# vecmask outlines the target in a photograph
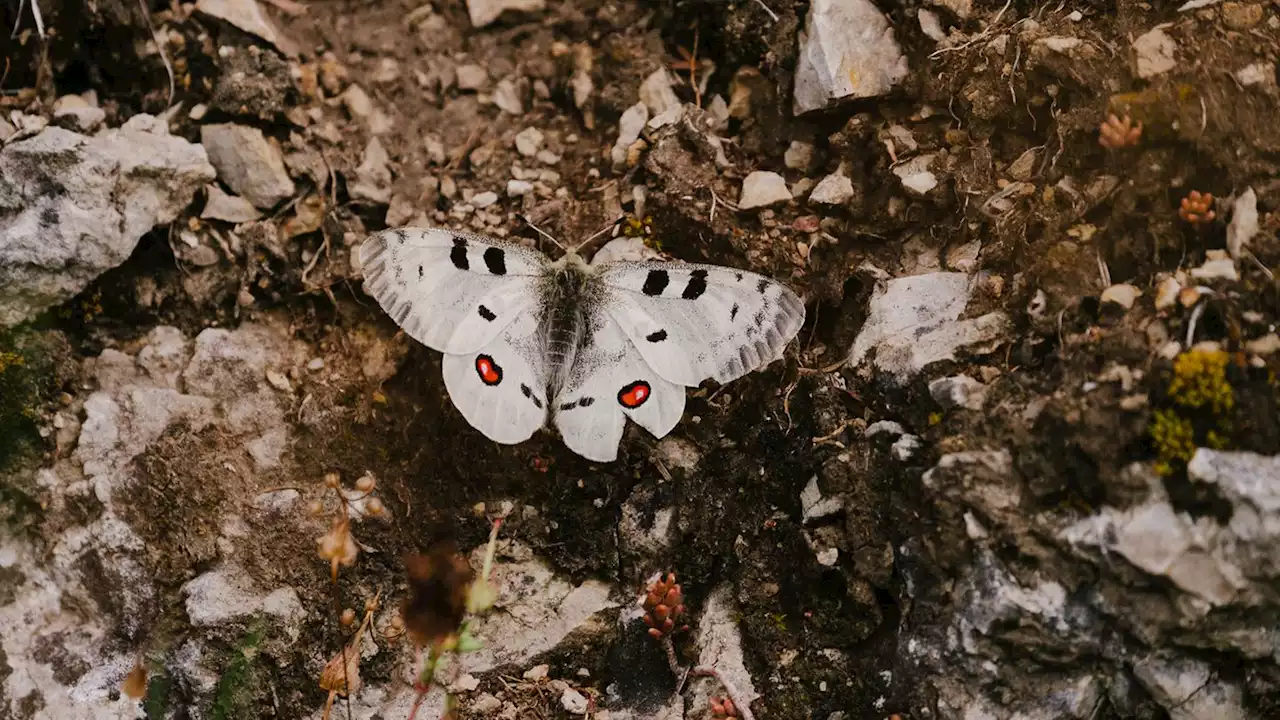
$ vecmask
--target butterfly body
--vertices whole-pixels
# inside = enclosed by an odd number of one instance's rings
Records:
[[[613,461],[628,418],[660,438],[670,432],[683,414],[686,389],[710,377],[725,383],[777,359],[804,322],[804,306],[787,287],[759,275],[715,266],[678,263],[608,263],[590,266],[572,251],[554,262],[537,251],[486,237],[443,229],[401,228],[368,237],[361,250],[366,289],[411,337],[444,354],[442,372],[450,398],[470,424],[498,443],[512,444],[524,441],[551,418],[568,447],[591,460]]]

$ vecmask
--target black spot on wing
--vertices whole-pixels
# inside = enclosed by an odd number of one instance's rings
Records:
[[[57,225],[59,221],[59,214],[55,206],[49,205],[44,208],[40,213],[39,218],[39,224],[42,229],[48,229]]]
[[[744,278],[744,274],[741,272],[736,272],[735,275],[736,281],[741,282]]]
[[[757,290],[760,294],[764,294],[771,283],[766,279],[761,279],[757,284]]]
[[[669,276],[666,270],[650,270],[647,275],[644,283],[642,287],[642,292],[647,295],[652,296],[661,295],[669,283]]]
[[[450,259],[452,263],[457,269],[464,270],[469,270],[469,263],[467,255],[467,244],[465,238],[454,236],[454,244],[450,254]]]
[[[529,398],[538,409],[542,409],[543,405],[542,401],[534,395],[531,389],[527,385],[522,383],[520,387],[523,394],[526,398]]]
[[[575,401],[562,404],[559,409],[562,411],[565,411],[573,409],[578,406],[578,401]]]
[[[478,305],[478,312],[481,317],[487,321],[491,322],[495,320],[497,316],[484,305]]]
[[[740,308],[738,304],[734,303],[731,309],[730,318],[731,322],[736,319],[736,315],[738,314]]]
[[[646,340],[652,343],[660,342],[666,339],[668,336],[665,330],[661,329],[652,333],[651,333],[646,336]]]
[[[418,269],[418,275],[421,280],[424,276],[424,266],[421,264],[419,264]]]
[[[584,407],[588,407],[595,402],[595,398],[591,397],[583,397],[578,400],[579,406]]]
[[[483,254],[483,258],[487,268],[493,275],[505,275],[507,271],[505,263],[505,253],[502,249],[494,247],[488,247]]]
[[[706,270],[699,269],[691,272],[690,278],[682,293],[682,298],[689,300],[693,300],[704,294],[707,288],[707,284],[706,280],[707,274]]]
[[[753,318],[754,324],[757,328],[758,327],[762,326],[765,318],[765,311],[762,309],[755,314]]]
[[[398,244],[404,244],[406,240],[407,236],[406,231],[402,230],[396,230],[395,234],[397,238]]]

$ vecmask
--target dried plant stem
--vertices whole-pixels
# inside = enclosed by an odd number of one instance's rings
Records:
[[[735,685],[712,666],[696,666],[687,671],[680,666],[675,652],[673,643],[669,637],[663,637],[661,641],[670,669],[682,686],[684,678],[687,674],[704,677],[711,677],[717,680],[741,715],[742,720],[756,720],[747,702]]]

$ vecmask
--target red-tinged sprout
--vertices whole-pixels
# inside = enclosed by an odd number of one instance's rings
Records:
[[[646,614],[642,618],[646,625],[653,627],[654,625],[654,620],[650,615]]]
[[[656,628],[650,628],[648,631],[649,635],[656,639],[660,639],[663,635],[662,631]]]
[[[674,629],[674,624],[672,620],[666,619],[663,623],[663,633],[669,633]]]

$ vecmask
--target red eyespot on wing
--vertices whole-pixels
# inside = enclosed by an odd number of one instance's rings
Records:
[[[502,368],[495,363],[493,359],[489,356],[483,354],[476,357],[475,368],[480,378],[486,385],[495,386],[501,383],[503,375]]]
[[[623,387],[618,394],[618,402],[624,407],[630,409],[636,409],[643,405],[649,398],[651,394],[651,388],[648,382],[642,381],[635,381]]]

